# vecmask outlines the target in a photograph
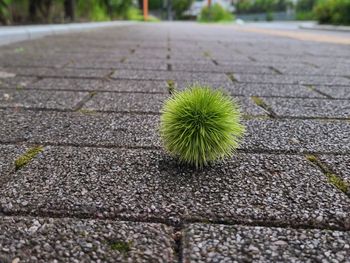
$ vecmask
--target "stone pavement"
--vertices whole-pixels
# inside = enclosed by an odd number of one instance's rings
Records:
[[[245,32],[232,26],[177,23],[149,23],[56,36],[0,47],[0,262],[350,262],[350,50],[348,45],[305,41],[255,32]],[[169,95],[170,85],[180,89],[195,81],[222,88],[236,98],[242,106],[247,133],[235,157],[199,171],[180,166],[163,151],[158,133],[159,114],[163,102]]]

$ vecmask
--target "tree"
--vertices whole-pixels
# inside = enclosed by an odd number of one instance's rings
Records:
[[[69,20],[70,21],[74,21],[75,19],[75,0],[64,0],[64,9],[65,19]]]

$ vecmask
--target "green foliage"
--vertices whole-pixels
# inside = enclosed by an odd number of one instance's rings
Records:
[[[124,254],[127,254],[131,249],[132,242],[131,241],[127,242],[121,241],[115,241],[110,244],[111,249],[114,250],[118,251]]]
[[[163,7],[163,0],[149,0],[149,9],[151,10],[162,9]]]
[[[315,16],[319,22],[320,24],[350,25],[350,0],[322,0],[317,3],[317,4],[314,9]]]
[[[232,21],[234,18],[233,14],[223,8],[220,4],[216,3],[210,7],[206,6],[203,8],[202,9],[198,19],[201,22],[219,22]]]
[[[273,16],[272,12],[267,12],[266,15],[266,19],[265,17],[266,21],[273,21],[274,20],[274,16]]]
[[[0,0],[0,24],[8,24],[11,18],[10,6],[13,0]]]
[[[238,2],[236,5],[237,13],[260,13],[276,11],[284,11],[288,8],[286,7],[292,6],[292,2],[289,0],[243,0]]]
[[[198,168],[208,164],[209,162],[226,157],[231,155],[238,146],[240,139],[243,135],[245,128],[240,122],[241,115],[239,107],[233,99],[219,90],[213,90],[208,86],[202,86],[194,84],[184,91],[180,92],[175,91],[174,93],[165,103],[162,111],[160,133],[165,147],[170,153],[179,158],[181,162],[193,165]]]
[[[144,17],[140,9],[134,8],[136,7],[130,7],[127,12],[125,17],[127,20],[140,21],[144,21]],[[147,23],[148,22],[158,22],[159,20],[158,18],[151,15],[148,15]]]
[[[15,169],[18,170],[27,164],[37,155],[41,152],[42,152],[43,148],[42,146],[37,146],[39,147],[34,147],[29,149],[26,153],[19,157],[15,160]]]
[[[312,11],[312,10],[317,2],[317,0],[299,0],[296,5],[296,10],[297,12],[301,12]]]
[[[297,20],[314,20],[315,18],[315,16],[313,12],[311,11],[298,11],[297,13],[296,11],[295,18]]]
[[[184,12],[185,11],[190,8],[190,7],[194,1],[195,0],[172,0],[172,5],[174,12],[175,10],[175,15],[177,19],[183,18],[182,17],[182,15]]]

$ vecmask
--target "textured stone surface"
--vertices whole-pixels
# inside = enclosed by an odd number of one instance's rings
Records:
[[[345,99],[350,100],[350,86],[316,86],[315,88],[320,91],[334,98]]]
[[[350,232],[333,231],[313,229],[296,229],[280,228],[260,227],[232,226],[201,224],[192,224],[187,226],[184,232],[184,249],[183,256],[184,262],[286,262],[347,262],[350,256]]]
[[[149,113],[160,113],[162,107],[166,99],[170,97],[170,95],[162,94],[153,94],[131,93],[99,93],[86,103],[83,109],[89,110],[102,111],[130,112]],[[234,98],[240,106],[243,114],[254,115],[263,115],[266,113],[261,108],[256,105],[249,98],[239,97]]]
[[[0,87],[1,89],[5,88],[8,89],[12,89],[16,90],[25,88],[29,86],[29,84],[30,84],[36,81],[36,78],[32,77],[15,77],[13,78],[5,78],[1,79],[0,77]]]
[[[299,75],[298,76],[292,75],[269,75],[267,74],[263,75],[247,74],[234,74],[236,81],[246,83],[270,83],[283,84],[316,85],[350,85],[350,79],[344,77],[330,76],[321,76]]]
[[[274,84],[240,83],[234,83],[227,88],[233,95],[252,96],[256,96],[279,97],[290,97],[311,98],[325,98],[325,96],[311,90],[304,86],[300,85],[292,85]]]
[[[247,129],[247,133],[241,148],[256,151],[282,151],[305,152],[328,152],[345,154],[350,152],[350,143],[349,139],[350,133],[350,123],[343,121],[328,121],[305,120],[250,120],[245,122]]]
[[[97,90],[105,86],[107,83],[106,81],[91,79],[71,79],[51,78],[43,78],[43,79],[35,83],[28,86],[28,88],[38,89],[43,90],[59,90],[80,91],[92,91]]]
[[[89,94],[86,92],[79,92],[57,91],[38,91],[34,92],[29,90],[0,90],[0,107],[2,108],[11,107],[45,109],[71,110],[73,110],[79,102],[83,100]]]
[[[303,156],[277,155],[239,154],[234,158],[200,171],[183,168],[161,151],[96,149],[84,148],[49,147],[29,164],[12,176],[10,181],[1,188],[0,195],[1,210],[8,212],[30,212],[36,214],[88,215],[95,217],[120,217],[125,218],[171,220],[187,219],[224,220],[234,222],[266,222],[283,225],[335,226],[350,229],[350,200],[341,192],[329,185],[324,175],[316,168],[309,164]]]
[[[350,118],[350,100],[339,100],[317,99],[309,99],[305,98],[301,99],[287,98],[264,98],[264,101],[271,106],[273,111],[280,117],[300,117],[298,118],[307,117],[332,118]]]
[[[0,180],[9,172],[15,168],[14,163],[16,159],[19,156],[25,151],[25,147],[21,146],[13,145],[0,145]]]
[[[332,172],[341,177],[349,186],[349,194],[350,192],[350,156],[348,155],[322,155],[318,156],[319,160],[327,166],[330,170]]]
[[[172,238],[173,228],[160,224],[154,224],[127,222],[122,221],[118,222],[97,220],[85,220],[61,218],[60,219],[44,218],[22,217],[2,217],[0,220],[0,259],[2,263],[13,262],[125,262],[175,262],[174,243]]]

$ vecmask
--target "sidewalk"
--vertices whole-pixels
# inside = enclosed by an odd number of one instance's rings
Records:
[[[350,54],[348,45],[301,40],[257,32],[246,32],[237,26],[209,25],[190,23],[141,23],[132,25],[47,37],[0,47],[0,262],[117,262],[350,262]],[[169,97],[168,82],[173,81],[179,90],[196,81],[223,88],[240,102],[247,131],[244,141],[234,157],[199,171],[180,166],[162,149],[157,130],[162,103]]]

